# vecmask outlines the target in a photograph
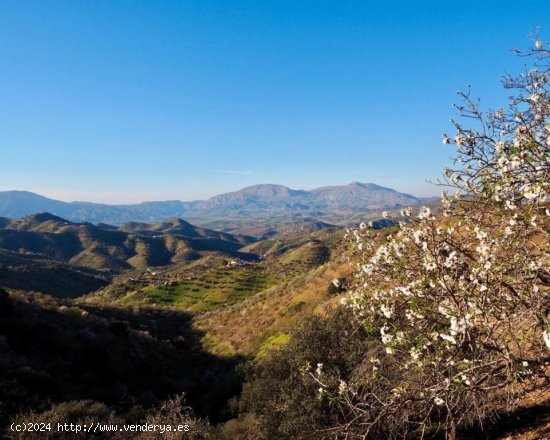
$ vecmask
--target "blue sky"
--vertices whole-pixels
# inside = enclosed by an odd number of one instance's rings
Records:
[[[509,49],[529,46],[528,33],[540,25],[542,39],[550,40],[550,2],[484,1],[297,1],[40,1],[1,1],[0,11],[0,190],[25,189],[65,200],[86,200],[112,203],[167,199],[195,200],[257,183],[277,183],[300,189],[358,181],[373,182],[417,195],[437,194],[439,190],[424,181],[439,176],[453,150],[441,144],[441,133],[450,130],[449,118],[454,116],[455,91],[470,84],[486,105],[502,106],[506,95],[498,83],[502,74],[519,70],[522,62]]]

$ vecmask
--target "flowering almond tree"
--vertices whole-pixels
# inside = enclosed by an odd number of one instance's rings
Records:
[[[404,208],[401,213],[406,220],[381,246],[374,231],[365,224],[350,232],[357,254],[357,268],[353,288],[342,301],[354,311],[354,315],[379,341],[348,381],[329,384],[320,368],[310,374],[319,384],[321,398],[333,398],[342,408],[344,423],[336,430],[351,437],[366,438],[382,431],[398,437],[444,428],[449,438],[456,438],[456,427],[462,422],[483,421],[496,411],[511,407],[528,385],[548,386],[548,367],[550,360],[550,256],[549,252],[550,210],[548,203],[550,188],[550,51],[537,39],[533,49],[519,53],[533,61],[531,67],[517,77],[505,76],[503,85],[514,92],[506,109],[482,112],[477,101],[472,100],[469,92],[460,94],[464,101],[458,108],[463,122],[454,122],[457,136],[443,138],[444,143],[455,145],[457,152],[454,167],[446,170],[441,184],[453,188],[454,195],[443,194],[437,216],[426,206],[418,214]]]

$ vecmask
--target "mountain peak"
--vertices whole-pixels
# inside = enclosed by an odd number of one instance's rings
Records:
[[[275,184],[259,184],[255,185],[249,186],[234,192],[235,193],[239,193],[252,194],[264,197],[279,197],[281,196],[286,197],[301,194],[303,193],[303,191],[295,190],[289,188],[283,185]]]
[[[317,200],[324,204],[325,207],[336,206],[357,209],[394,207],[419,203],[418,199],[410,195],[401,193],[389,188],[383,187],[373,183],[353,182],[349,184],[341,186],[327,186],[310,191],[315,194]]]
[[[190,236],[196,236],[197,234],[196,230],[197,228],[188,222],[177,217],[170,217],[158,223],[148,224],[150,223],[136,222],[129,222],[121,226],[120,230],[127,232],[166,232],[181,233]]]
[[[286,190],[290,190],[287,186],[279,184],[264,183],[262,184],[257,184],[248,186],[241,189],[240,191],[250,190],[263,189],[267,189]]]
[[[374,183],[366,182],[367,183],[355,181],[349,184],[344,186],[353,187],[367,188],[374,189],[390,189],[381,186]]]
[[[55,215],[48,212],[43,212],[41,213],[33,214],[25,217],[20,220],[29,223],[44,223],[50,221],[61,223],[69,223],[67,220]]]
[[[294,198],[298,198],[301,196],[307,196],[308,192],[300,190],[293,190],[283,185],[273,184],[259,184],[240,189],[236,191],[215,196],[201,203],[199,206],[205,209],[238,209],[252,205],[268,209],[270,204],[275,203],[292,203]]]
[[[66,225],[73,224],[66,220],[47,212],[44,212],[35,214],[24,217],[19,220],[10,221],[9,226],[10,229],[31,231],[36,230],[54,230],[60,227],[64,227]]]

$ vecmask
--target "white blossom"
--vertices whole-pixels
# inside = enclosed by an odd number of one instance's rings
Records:
[[[457,156],[452,169],[444,170],[445,183],[455,188],[454,198],[442,193],[440,209],[434,213],[424,205],[413,219],[411,208],[401,209],[400,214],[407,219],[396,233],[388,234],[360,230],[350,235],[358,251],[354,287],[347,295],[347,303],[357,318],[380,334],[378,357],[393,355],[399,374],[409,374],[411,368],[428,367],[439,373],[426,377],[424,404],[445,405],[447,401],[457,402],[472,390],[464,391],[482,380],[487,389],[499,389],[506,395],[508,386],[540,374],[538,368],[527,368],[531,362],[537,364],[550,348],[550,327],[541,324],[547,290],[546,286],[537,284],[541,269],[548,267],[550,235],[549,226],[550,125],[546,109],[550,104],[550,92],[547,77],[550,72],[550,54],[543,50],[537,54],[544,58],[543,73],[533,69],[512,85],[522,91],[508,107],[487,116],[467,94],[461,95],[468,103],[458,109],[469,118],[467,129],[456,123],[456,137],[443,136],[443,143],[456,144]],[[481,120],[479,131],[469,126],[472,119]],[[512,352],[515,359],[534,359],[530,361],[511,362]],[[376,371],[380,365],[372,363],[372,371]],[[496,364],[502,370],[494,374]],[[494,347],[490,352],[480,347]]]
[[[439,337],[444,340],[450,343],[451,344],[455,345],[456,344],[456,340],[453,336],[444,334],[439,334]]]
[[[319,376],[320,376],[322,372],[323,364],[324,363],[317,363],[316,373],[318,377]]]
[[[341,380],[339,382],[338,393],[339,395],[343,395],[345,392],[347,388],[347,385],[345,381]]]
[[[393,308],[383,304],[380,309],[382,314],[388,319],[392,317],[393,313]]]

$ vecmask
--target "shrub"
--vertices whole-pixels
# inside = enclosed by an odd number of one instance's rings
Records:
[[[414,218],[411,209],[403,209],[401,215],[410,219],[380,247],[375,239],[376,235],[366,224],[349,234],[355,244],[357,268],[354,285],[344,301],[354,314],[354,319],[376,332],[381,349],[378,356],[363,361],[346,384],[344,394],[324,383],[324,376],[318,375],[317,380],[325,395],[337,397],[354,417],[335,427],[336,431],[363,438],[374,437],[382,428],[391,436],[404,437],[440,428],[454,439],[458,425],[486,419],[504,406],[511,406],[529,379],[547,378],[547,368],[550,357],[549,233],[550,155],[550,53],[538,39],[534,49],[520,54],[535,57],[533,68],[518,77],[505,76],[504,86],[516,92],[510,99],[508,109],[483,112],[468,92],[460,94],[466,103],[456,106],[466,122],[454,124],[458,134],[452,139],[444,135],[444,143],[456,145],[455,169],[447,169],[442,183],[458,190],[453,197],[443,192],[439,219],[426,206]]]
[[[46,431],[33,431],[15,432],[7,431],[6,434],[10,438],[24,440],[45,440],[62,439],[75,440],[83,438],[83,432],[58,431],[57,424],[77,424],[90,426],[91,423],[98,422],[108,424],[120,424],[124,423],[122,419],[116,417],[112,411],[105,405],[101,403],[89,400],[81,400],[79,401],[69,401],[54,405],[48,410],[40,413],[32,411],[28,413],[18,415],[13,421],[16,424],[30,423],[38,425],[42,424],[49,425],[50,429]],[[109,437],[116,440],[125,438],[122,434],[118,435],[111,433]]]
[[[316,316],[308,318],[294,331],[288,343],[268,351],[265,356],[257,360],[249,369],[239,404],[240,410],[256,414],[261,421],[267,438],[280,439],[292,439],[304,437],[316,431],[316,438],[320,438],[322,431],[336,425],[342,420],[341,415],[342,406],[336,401],[329,401],[319,394],[320,386],[312,377],[311,370],[322,370],[326,383],[337,386],[342,379],[348,379],[356,367],[367,353],[369,346],[369,337],[363,328],[350,326],[351,315],[348,310],[340,309],[333,316],[325,318]]]
[[[194,416],[193,410],[185,404],[183,395],[179,395],[164,402],[157,408],[149,412],[144,422],[142,422],[155,425],[170,425],[174,426],[181,425],[188,425],[189,430],[185,432],[169,432],[143,433],[136,438],[147,440],[156,439],[161,440],[200,440],[208,438],[211,431],[210,427],[207,421]]]
[[[195,417],[190,407],[186,406],[182,394],[164,402],[144,415],[142,408],[136,408],[133,415],[137,416],[138,420],[130,420],[130,415],[125,419],[117,415],[103,403],[88,400],[76,401],[70,401],[54,405],[48,410],[41,413],[33,412],[19,415],[12,421],[16,424],[31,423],[37,426],[41,424],[50,428],[41,431],[7,432],[8,438],[27,440],[81,439],[89,435],[94,438],[102,439],[125,440],[130,438],[138,440],[142,439],[147,440],[157,439],[170,440],[200,440],[208,438],[210,428],[207,422]],[[176,425],[188,425],[188,431],[168,431],[162,432],[143,431],[127,432],[122,429],[124,424],[142,425],[171,425],[173,430]],[[98,424],[119,429],[98,430],[92,434],[87,434],[83,431],[77,432],[70,428],[70,424],[79,425],[80,429]],[[58,430],[58,424],[69,425],[63,430]]]

